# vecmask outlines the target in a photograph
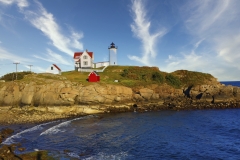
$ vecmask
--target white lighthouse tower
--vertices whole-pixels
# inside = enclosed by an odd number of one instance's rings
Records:
[[[112,45],[108,47],[109,51],[109,65],[117,65],[117,48],[113,42],[109,45]]]

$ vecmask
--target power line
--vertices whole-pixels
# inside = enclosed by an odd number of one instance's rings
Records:
[[[17,65],[21,63],[16,62],[12,64],[16,64],[16,81],[17,79]]]

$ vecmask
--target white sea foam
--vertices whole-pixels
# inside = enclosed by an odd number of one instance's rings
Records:
[[[31,128],[24,130],[12,136],[7,138],[3,143],[2,141],[2,144],[6,144],[8,145],[14,143],[15,143],[14,139],[19,138],[21,138],[21,135],[25,133],[32,132],[38,130],[42,130],[43,128],[43,126],[53,123],[58,122],[56,121],[51,121],[53,122],[49,122],[41,124],[40,124]]]
[[[40,134],[40,136],[45,135],[50,135],[55,134],[60,132],[64,132],[67,130],[63,129],[60,129],[61,127],[65,127],[69,125],[72,121],[83,119],[87,119],[88,118],[93,117],[93,115],[89,115],[89,116],[82,117],[73,119],[68,121],[63,122],[48,129]]]
[[[65,132],[65,130],[61,130],[60,128],[68,125],[71,121],[65,121],[67,122],[63,122],[48,129],[40,134],[40,136],[43,135],[48,135],[55,134],[59,132]]]
[[[127,158],[129,158],[129,156],[127,152],[122,152],[115,154],[108,154],[102,152],[98,153],[99,154],[83,159],[86,160],[96,160],[94,159],[103,160],[114,160],[112,159],[116,160],[119,160]]]
[[[77,154],[73,152],[70,152],[66,154],[69,156],[75,158],[79,158],[81,157]]]

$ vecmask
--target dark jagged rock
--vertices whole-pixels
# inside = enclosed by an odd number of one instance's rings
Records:
[[[8,128],[5,128],[1,130],[0,135],[0,144],[1,144],[3,140],[10,136],[14,131],[12,129]]]

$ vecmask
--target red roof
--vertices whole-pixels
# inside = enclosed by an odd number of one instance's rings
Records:
[[[100,77],[96,71],[91,72],[88,76],[88,81],[91,82],[96,82],[100,81]]]
[[[52,65],[60,71],[62,70],[55,64]]]
[[[92,73],[96,75],[94,76],[99,76],[99,74],[95,71],[91,71],[93,72],[90,72],[88,76],[90,76]]]
[[[74,55],[74,59],[76,59],[80,58],[83,53],[84,52],[75,52]],[[93,56],[93,52],[87,52],[90,57],[92,58]]]

